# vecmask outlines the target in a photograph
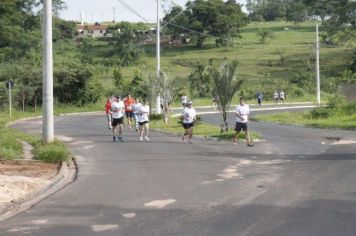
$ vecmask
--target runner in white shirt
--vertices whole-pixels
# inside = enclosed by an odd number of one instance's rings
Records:
[[[192,108],[192,102],[190,101],[188,101],[186,106],[183,110],[182,114],[183,120],[183,126],[185,130],[185,132],[182,138],[182,142],[184,142],[185,136],[189,135],[188,136],[188,142],[191,143],[192,143],[192,138],[193,128],[196,118],[196,112],[194,108]]]
[[[188,99],[187,95],[183,94],[181,97],[181,102],[183,107],[185,107],[186,104]]]
[[[125,110],[125,106],[123,102],[121,101],[121,97],[117,95],[116,95],[114,100],[111,105],[112,117],[113,136],[113,140],[115,143],[116,139],[115,135],[118,134],[118,138],[117,140],[122,142],[123,140],[122,136],[124,115]]]
[[[274,104],[275,102],[277,105],[278,101],[279,95],[277,91],[278,90],[276,90],[273,95]]]
[[[139,119],[139,111],[142,105],[137,97],[136,102],[133,106],[133,112],[135,123],[135,128],[137,132],[139,128],[138,117]]]
[[[284,105],[285,99],[285,94],[283,90],[281,90],[279,94],[279,98],[282,102]]]
[[[235,131],[233,139],[233,144],[236,145],[237,145],[239,138],[239,134],[241,130],[243,130],[245,134],[245,136],[247,143],[248,146],[253,146],[253,144],[251,141],[248,128],[248,117],[250,113],[250,110],[248,105],[244,103],[244,98],[241,97],[240,99],[240,103],[236,108],[235,114],[236,116],[236,122]]]
[[[143,100],[143,104],[140,108],[138,114],[139,131],[140,135],[140,141],[144,140],[143,139],[143,134],[146,141],[149,141],[148,135],[149,131],[149,116],[150,108],[148,104],[147,103],[146,99]]]

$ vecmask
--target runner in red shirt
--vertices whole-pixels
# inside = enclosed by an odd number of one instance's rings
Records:
[[[107,100],[107,101],[105,105],[106,117],[107,117],[108,127],[110,129],[112,129],[112,124],[111,126],[112,121],[111,112],[111,106],[112,100],[111,102],[111,98],[110,96]]]
[[[135,99],[131,98],[131,96],[129,93],[124,101],[125,107],[125,111],[128,122],[128,126],[130,130],[131,128],[131,122],[134,116],[133,113],[133,107],[135,103]]]

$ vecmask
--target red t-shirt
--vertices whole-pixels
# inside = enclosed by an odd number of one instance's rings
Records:
[[[125,107],[125,111],[128,112],[132,112],[133,110],[133,106],[135,103],[135,99],[131,98],[128,98],[124,100]]]
[[[110,113],[111,105],[111,101],[108,101],[105,105],[105,107],[106,113]]]

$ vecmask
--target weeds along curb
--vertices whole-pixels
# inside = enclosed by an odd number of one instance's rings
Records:
[[[30,208],[35,204],[48,197],[56,192],[61,189],[65,187],[76,179],[77,168],[74,159],[71,159],[67,162],[62,162],[61,167],[58,173],[55,177],[50,180],[50,184],[31,193],[20,199],[7,204],[0,208],[0,222],[5,220],[21,212]]]
[[[213,137],[201,135],[194,135],[193,133],[193,139],[204,140],[216,142],[223,142],[230,143],[230,141],[228,140],[220,139],[216,137]],[[182,135],[177,133],[171,132],[156,128],[151,129],[156,132],[158,132],[164,134],[178,136],[176,137],[181,137]],[[254,139],[253,142],[255,143],[264,142],[267,140],[263,139]],[[244,140],[242,140],[242,142],[247,142]]]

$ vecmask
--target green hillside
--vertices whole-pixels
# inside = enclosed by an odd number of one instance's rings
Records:
[[[198,63],[207,65],[210,58],[217,65],[224,59],[232,60],[237,59],[240,64],[239,75],[246,80],[244,87],[252,95],[259,89],[263,89],[268,96],[274,89],[284,89],[288,92],[291,88],[286,79],[293,77],[297,72],[309,70],[314,72],[315,60],[315,22],[304,22],[300,26],[286,22],[271,22],[269,23],[251,23],[241,31],[241,39],[235,39],[233,47],[226,47],[216,48],[213,39],[207,42],[204,49],[198,49],[192,45],[187,45],[176,47],[167,45],[162,46],[161,59],[161,69],[179,81],[182,88],[188,92],[187,78]],[[113,48],[104,41],[91,39],[86,42],[86,48],[80,47],[73,43],[60,43],[55,46],[56,52],[56,61],[68,60],[70,58],[89,58],[90,63],[95,69],[95,77],[100,78],[103,82],[106,88],[112,87],[112,72],[116,62],[112,59],[108,60],[105,55]],[[320,59],[321,65],[322,85],[327,82],[329,77],[336,76],[347,68],[355,51],[353,45],[331,46],[321,43]],[[145,46],[143,55],[135,65],[121,68],[126,81],[130,81],[136,72],[141,72],[144,78],[155,74],[155,46]],[[261,29],[265,29],[273,33],[273,38],[262,44],[257,34]],[[307,94],[296,93],[290,90],[291,98],[295,94],[306,98]],[[320,28],[321,35],[324,29]]]

